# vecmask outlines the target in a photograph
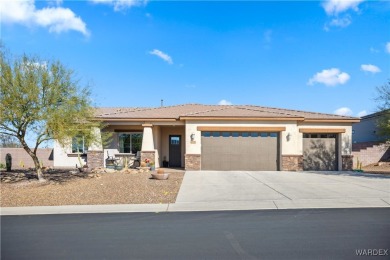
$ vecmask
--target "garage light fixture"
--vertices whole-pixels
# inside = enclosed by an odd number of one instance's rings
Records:
[[[286,140],[289,141],[290,141],[291,137],[291,134],[289,132],[286,136]]]
[[[191,141],[194,141],[195,137],[195,134],[193,133],[190,135]]]

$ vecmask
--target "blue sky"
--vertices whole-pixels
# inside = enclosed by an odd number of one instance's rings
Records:
[[[91,84],[94,102],[98,106],[159,106],[162,98],[165,105],[188,103],[220,104],[247,104],[359,116],[376,111],[377,105],[374,100],[376,87],[385,84],[390,77],[390,31],[389,20],[390,2],[357,0],[351,1],[334,0],[328,1],[246,1],[133,1],[113,0],[75,1],[1,1],[1,37],[4,44],[13,54],[27,53],[37,55],[44,59],[57,59],[76,71],[81,84]]]

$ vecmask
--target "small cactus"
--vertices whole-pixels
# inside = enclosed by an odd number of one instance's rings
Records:
[[[7,153],[5,158],[6,164],[6,169],[7,171],[11,171],[12,165],[12,157],[10,153]]]

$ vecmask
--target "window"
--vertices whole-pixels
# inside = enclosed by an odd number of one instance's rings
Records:
[[[336,134],[329,134],[325,133],[323,134],[311,134],[305,133],[304,135],[303,133],[303,138],[336,138]]]
[[[257,132],[251,132],[251,137],[258,137],[259,135],[259,133]]]
[[[170,139],[171,144],[174,145],[179,145],[180,143],[180,137],[178,136],[171,136]]]
[[[243,137],[249,137],[249,133],[247,132],[242,132],[241,135]]]
[[[222,136],[225,137],[230,137],[230,132],[222,132]]]
[[[232,135],[232,137],[239,137],[239,133],[237,132],[233,132]]]
[[[211,133],[209,132],[202,132],[202,136],[205,137],[210,137]]]
[[[141,150],[142,142],[142,134],[140,133],[120,133],[119,136],[119,152],[122,153],[131,153],[135,154],[139,151]]]
[[[215,137],[219,137],[220,135],[220,133],[218,132],[212,132],[212,136]]]
[[[270,137],[277,137],[277,133],[270,133]]]
[[[79,135],[77,136],[72,138],[72,153],[80,153],[84,154],[87,150],[84,138],[84,136]]]

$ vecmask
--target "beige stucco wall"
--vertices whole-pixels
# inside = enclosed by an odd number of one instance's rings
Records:
[[[340,134],[339,155],[350,155],[352,151],[352,127],[350,123],[305,123],[293,121],[217,121],[211,122],[207,121],[186,121],[185,126],[177,125],[178,126],[153,125],[153,143],[156,154],[156,166],[161,165],[165,156],[169,161],[169,135],[182,135],[182,167],[184,167],[184,154],[201,154],[201,132],[197,130],[197,126],[218,126],[263,127],[284,127],[287,129],[281,132],[280,138],[281,142],[281,155],[302,155],[303,134],[299,132],[299,128],[342,128],[346,130],[345,133]],[[69,157],[67,153],[71,153],[71,146],[67,149],[62,148],[56,141],[54,144],[54,166],[63,167],[75,167],[76,164],[79,164],[77,157]],[[104,158],[107,158],[107,152],[112,156],[119,152],[118,132],[113,133],[112,141],[108,146],[104,147]],[[119,129],[125,132],[131,129],[143,132],[142,126],[126,126],[112,125],[105,130],[108,131],[114,131],[114,129]],[[191,142],[190,134],[195,133],[195,142]]]
[[[167,161],[169,161],[169,136],[172,135],[181,135],[181,151],[182,155],[181,162],[183,168],[184,166],[184,156],[186,152],[186,143],[185,128],[183,127],[177,126],[167,127],[169,126],[163,127],[161,127],[161,148],[160,161],[161,163],[165,156]]]
[[[54,167],[65,167],[76,168],[76,163],[79,167],[80,165],[77,154],[72,154],[71,145],[67,146],[68,147],[63,147],[56,141],[54,141],[54,151],[53,149],[54,157]],[[84,164],[86,163],[85,158],[80,158],[82,159],[82,163]]]
[[[155,155],[155,166],[156,168],[160,167],[161,161],[160,155],[161,147],[161,127],[159,126],[153,126],[153,136]]]
[[[299,132],[299,128],[313,128],[336,129],[345,129],[345,133],[339,135],[340,140],[338,149],[339,159],[339,169],[341,169],[341,155],[350,155],[352,152],[352,127],[350,123],[298,123],[295,121],[275,121],[271,122],[263,121],[259,122],[247,121],[216,121],[212,122],[198,121],[187,121],[186,128],[186,134],[185,138],[186,142],[186,154],[201,154],[201,132],[197,130],[197,126],[222,126],[229,127],[233,126],[248,127],[284,127],[287,129],[281,132],[280,136],[281,146],[281,155],[303,155],[303,134]],[[193,132],[195,135],[195,142],[192,142],[190,137]],[[286,138],[288,134],[290,138]]]
[[[340,141],[339,152],[340,155],[351,155],[352,151],[352,125],[349,123],[337,123],[339,124],[332,123],[334,124],[328,123],[300,123],[298,127],[299,128],[316,128],[337,129],[345,129],[345,133],[340,134],[339,137]],[[301,138],[303,138],[303,136],[301,133]]]
[[[352,125],[349,123],[340,123],[336,124],[326,123],[301,123],[298,128],[316,128],[337,129],[345,129],[345,133],[338,134],[339,139],[338,154],[338,169],[341,170],[342,168],[342,155],[351,155],[352,153]],[[301,138],[303,138],[303,136],[301,133]]]
[[[299,138],[300,134],[295,121],[263,121],[259,122],[249,121],[215,121],[211,122],[199,121],[187,121],[186,128],[186,154],[201,154],[201,131],[196,130],[198,126],[210,126],[233,127],[285,127],[286,131],[281,131],[282,154],[286,154],[295,155],[302,154],[302,138]],[[191,143],[191,139],[190,136],[193,132],[195,135],[195,142]],[[290,134],[290,139],[291,140],[287,141],[287,135]]]

